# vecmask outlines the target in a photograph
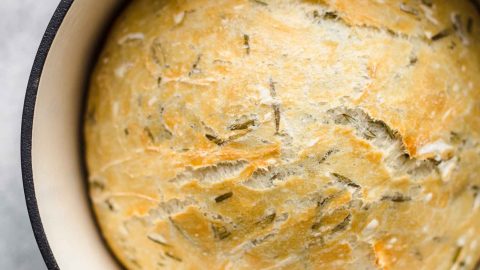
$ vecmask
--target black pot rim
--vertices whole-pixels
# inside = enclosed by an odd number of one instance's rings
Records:
[[[49,23],[41,42],[34,61],[27,86],[23,110],[21,130],[21,165],[24,191],[28,213],[35,238],[43,258],[48,269],[53,270],[60,269],[58,265],[51,249],[43,227],[37,203],[33,179],[32,162],[32,133],[34,117],[34,112],[39,84],[44,66],[49,52],[56,35],[74,0],[61,0],[54,13]]]

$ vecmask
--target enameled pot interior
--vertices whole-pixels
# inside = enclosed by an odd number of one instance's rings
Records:
[[[109,251],[101,237],[91,210],[86,188],[86,178],[83,161],[81,141],[81,125],[84,99],[91,67],[109,25],[123,3],[117,0],[69,0],[63,0],[57,10],[43,40],[35,62],[27,91],[22,128],[22,165],[27,203],[35,235],[47,265],[51,269],[120,269],[119,265]]]

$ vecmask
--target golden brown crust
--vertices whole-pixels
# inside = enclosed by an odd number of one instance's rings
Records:
[[[480,255],[480,157],[480,17],[470,1],[290,0],[155,1],[137,0],[120,17],[114,27],[94,73],[89,96],[85,130],[91,196],[103,233],[114,252],[128,269],[453,269],[472,269]]]

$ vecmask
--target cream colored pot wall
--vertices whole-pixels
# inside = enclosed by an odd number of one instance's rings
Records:
[[[68,270],[100,269],[106,270],[119,268],[102,241],[93,219],[86,191],[80,144],[80,124],[83,98],[91,60],[98,47],[103,31],[120,2],[116,0],[76,0],[68,12],[55,38],[47,58],[39,84],[38,95],[35,109],[32,140],[32,155],[33,177],[40,215],[48,241],[59,267]]]

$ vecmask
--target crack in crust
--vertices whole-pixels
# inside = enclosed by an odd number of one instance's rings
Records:
[[[394,176],[408,175],[416,179],[424,177],[432,173],[438,173],[438,162],[432,159],[422,160],[410,156],[404,143],[401,134],[391,128],[383,121],[374,119],[361,109],[357,108],[353,109],[344,107],[333,108],[327,111],[328,118],[323,122],[326,124],[333,124],[347,126],[353,128],[358,136],[368,141],[384,153],[384,162]]]
[[[407,40],[411,42],[412,40],[420,41],[426,44],[430,44],[433,42],[444,38],[450,36],[451,32],[456,32],[461,42],[468,46],[469,42],[468,37],[458,15],[454,13],[451,15],[452,25],[432,36],[426,32],[423,34],[408,34],[399,32],[384,25],[380,26],[381,27],[367,24],[353,24],[349,22],[343,17],[342,17],[340,12],[324,1],[320,1],[320,3],[316,3],[324,10],[322,14],[317,10],[313,10],[311,17],[317,22],[326,21],[334,21],[343,24],[348,27],[372,30],[378,33],[383,33],[393,38]],[[406,14],[420,20],[422,18],[420,10],[404,3],[401,3],[398,8]],[[480,13],[480,1],[476,0],[469,0],[475,9]],[[433,3],[422,3],[423,7],[431,10]],[[428,20],[432,20],[427,13],[424,17]],[[435,19],[433,24],[438,24]],[[467,18],[467,28],[469,23]],[[419,9],[423,9],[421,5]]]
[[[374,31],[378,33],[383,33],[393,38],[397,38],[407,40],[418,40],[422,41],[426,43],[430,43],[431,39],[425,36],[410,35],[394,31],[394,30],[387,27],[382,28],[377,26],[362,24],[364,25],[355,25],[351,24],[344,19],[337,11],[330,11],[331,7],[325,4],[321,6],[325,9],[325,11],[322,16],[317,9],[312,12],[312,17],[318,22],[322,20],[329,21],[334,21],[342,24],[348,27],[355,28],[370,30]]]
[[[222,162],[212,166],[208,166],[197,168],[192,168],[190,167],[185,170],[172,179],[169,180],[169,182],[181,185],[188,183],[194,180],[197,180],[201,183],[206,183],[211,184],[223,181],[236,177],[243,171],[244,171],[248,164],[248,162],[239,160],[238,161],[226,162]]]

